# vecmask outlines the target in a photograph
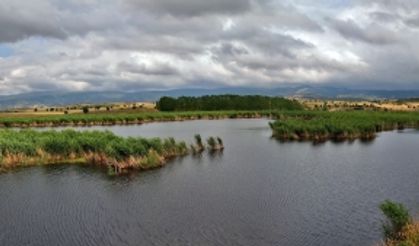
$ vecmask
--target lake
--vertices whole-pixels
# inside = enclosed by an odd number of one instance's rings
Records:
[[[266,119],[247,119],[243,120],[211,120],[157,123],[139,125],[82,128],[82,130],[107,129],[123,136],[174,137],[191,143],[195,133],[199,133],[205,138],[209,136],[221,136],[226,147],[223,153],[213,155],[205,153],[201,156],[190,156],[178,159],[161,169],[118,177],[109,177],[104,170],[80,166],[36,167],[16,170],[0,175],[0,245],[219,245],[372,245],[382,238],[381,227],[383,218],[377,206],[384,200],[389,199],[404,203],[414,215],[419,213],[419,132],[413,130],[397,131],[381,133],[373,142],[353,142],[313,144],[308,142],[294,142],[282,143],[270,138],[271,132]]]

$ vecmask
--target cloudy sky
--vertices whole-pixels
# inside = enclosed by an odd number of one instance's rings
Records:
[[[0,95],[34,91],[57,90],[82,91],[89,90],[132,90],[199,87],[245,86],[274,87],[286,84],[323,84],[358,88],[399,89],[419,88],[419,0],[238,0],[16,0],[0,0]]]

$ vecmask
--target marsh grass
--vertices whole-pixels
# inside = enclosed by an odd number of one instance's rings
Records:
[[[331,139],[339,141],[340,140],[362,139],[364,140],[373,139],[377,133],[383,131],[410,128],[415,128],[419,127],[419,114],[411,112],[362,112],[356,111],[334,112],[310,111],[303,111],[293,112],[289,111],[287,112],[278,112],[276,121],[270,124],[274,137],[284,140],[306,140],[321,141]]]
[[[172,158],[179,156],[186,155],[189,151],[185,142],[177,142],[172,138],[164,139],[154,138],[150,139],[140,138],[125,138],[117,136],[108,131],[92,131],[80,132],[72,130],[56,131],[48,131],[42,132],[31,130],[0,130],[0,169],[6,170],[15,167],[23,166],[42,165],[77,162],[107,167],[114,167],[116,173],[125,169],[138,169],[142,170],[160,167]]]
[[[211,151],[220,151],[224,149],[224,147],[222,139],[219,137],[209,137],[207,140],[208,149]]]

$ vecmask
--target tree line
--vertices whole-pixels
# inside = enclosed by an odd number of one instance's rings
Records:
[[[272,97],[256,95],[209,95],[211,96],[193,97],[186,97],[184,96],[176,98],[168,97],[162,97],[157,103],[157,109],[161,111],[206,111],[229,110],[299,110],[303,107],[296,101],[278,97]]]

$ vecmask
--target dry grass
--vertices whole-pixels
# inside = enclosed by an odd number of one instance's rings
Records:
[[[395,240],[389,240],[385,242],[379,244],[378,246],[419,246],[419,222],[415,222],[415,223],[409,225],[405,227],[400,236],[401,240],[393,241]]]

